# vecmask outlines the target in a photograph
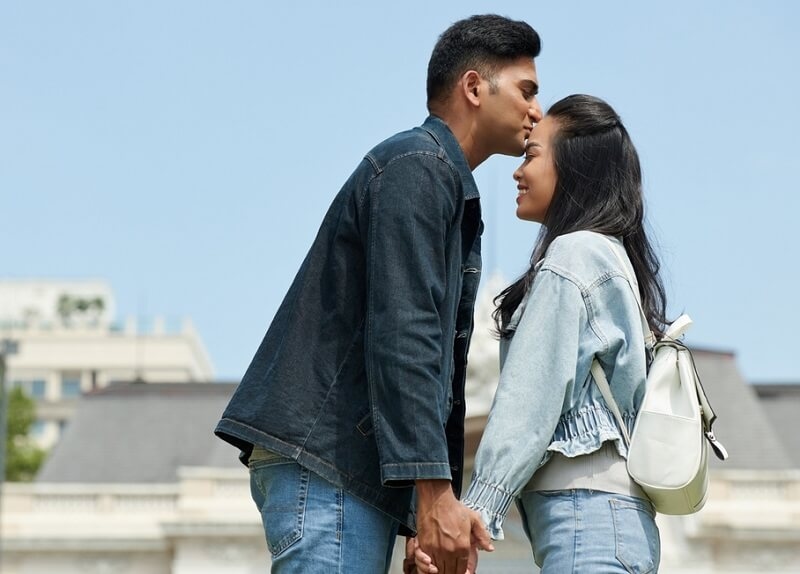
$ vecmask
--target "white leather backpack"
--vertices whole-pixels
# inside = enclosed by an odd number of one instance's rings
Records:
[[[708,486],[708,450],[709,444],[721,461],[727,459],[728,455],[724,447],[714,436],[712,426],[716,418],[701,384],[690,350],[678,340],[692,323],[688,315],[681,315],[667,330],[660,340],[655,339],[641,305],[637,284],[617,246],[608,240],[613,252],[621,264],[639,306],[646,341],[653,345],[653,359],[648,370],[645,395],[635,421],[633,432],[629,435],[601,365],[595,358],[591,368],[593,377],[614,416],[628,446],[627,468],[630,475],[649,497],[657,512],[676,515],[690,514],[699,511],[706,502]]]

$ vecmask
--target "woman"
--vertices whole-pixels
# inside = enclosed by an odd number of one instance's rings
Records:
[[[614,110],[601,99],[575,94],[556,103],[529,136],[524,162],[513,175],[518,184],[517,217],[543,224],[532,256],[530,269],[496,298],[495,318],[500,336],[501,379],[476,458],[472,482],[463,502],[480,513],[493,539],[503,539],[502,524],[511,501],[517,502],[536,562],[545,574],[582,573],[657,572],[661,546],[653,507],[642,490],[630,479],[625,466],[627,451],[622,435],[590,374],[592,362],[597,359],[606,373],[614,396],[630,431],[644,392],[647,355],[636,290],[652,330],[659,335],[665,327],[665,293],[658,275],[659,264],[644,231],[641,175],[638,156],[628,134]],[[419,572],[437,572],[425,554],[418,550],[416,555]],[[639,284],[631,286],[614,249],[628,262]]]

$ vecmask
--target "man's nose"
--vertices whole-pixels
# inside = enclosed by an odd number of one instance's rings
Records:
[[[528,113],[534,123],[537,123],[541,121],[543,117],[543,113],[540,105],[538,101],[538,98],[534,98],[529,109]]]

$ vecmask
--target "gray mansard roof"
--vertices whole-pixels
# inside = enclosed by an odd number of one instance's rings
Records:
[[[773,385],[757,384],[752,387],[758,396],[761,404],[778,438],[784,446],[795,468],[800,468],[800,432],[797,427],[800,422],[800,384],[777,384]]]
[[[128,383],[116,385],[87,394],[81,398],[74,416],[37,477],[40,482],[129,483],[173,482],[177,480],[177,469],[182,466],[239,467],[236,449],[213,436],[213,429],[236,385],[219,383]],[[694,354],[702,381],[718,417],[714,430],[731,455],[729,461],[721,463],[712,457],[712,468],[759,470],[800,468],[800,433],[790,432],[800,418],[800,385],[748,385],[739,373],[734,354],[695,349]],[[467,446],[468,458],[473,453],[485,422],[485,416],[468,420]]]
[[[746,383],[739,371],[733,354],[695,349],[693,353],[700,377],[713,408],[718,417],[714,427],[715,434],[728,450],[730,458],[724,463],[711,456],[711,468],[757,470],[799,468],[798,462],[792,459],[784,443],[780,440],[774,422],[759,399],[754,387]],[[800,416],[800,411],[795,410],[795,417]]]
[[[242,467],[237,458],[238,451],[213,435],[213,430],[236,385],[225,383],[125,383],[114,385],[85,395],[80,399],[74,415],[37,477],[39,482],[128,483],[168,483],[177,481],[177,469],[182,466]]]

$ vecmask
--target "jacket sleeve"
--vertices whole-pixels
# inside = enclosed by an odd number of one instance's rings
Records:
[[[463,500],[466,505],[479,511],[492,538],[503,539],[502,523],[512,501],[522,490],[540,464],[550,443],[562,411],[565,399],[575,382],[581,335],[587,323],[587,309],[579,287],[564,277],[543,267],[537,274],[524,311],[508,348],[496,393],[485,430],[476,455],[475,467],[470,487]]]
[[[373,422],[380,461],[382,482],[389,486],[403,485],[420,478],[451,479],[445,432],[446,404],[451,382],[443,380],[445,362],[452,360],[452,336],[443,332],[443,316],[456,310],[445,308],[448,264],[447,241],[457,214],[457,193],[455,176],[448,165],[435,155],[413,154],[393,161],[374,179],[368,192],[368,219],[366,249],[368,270],[365,339],[366,366]]]

